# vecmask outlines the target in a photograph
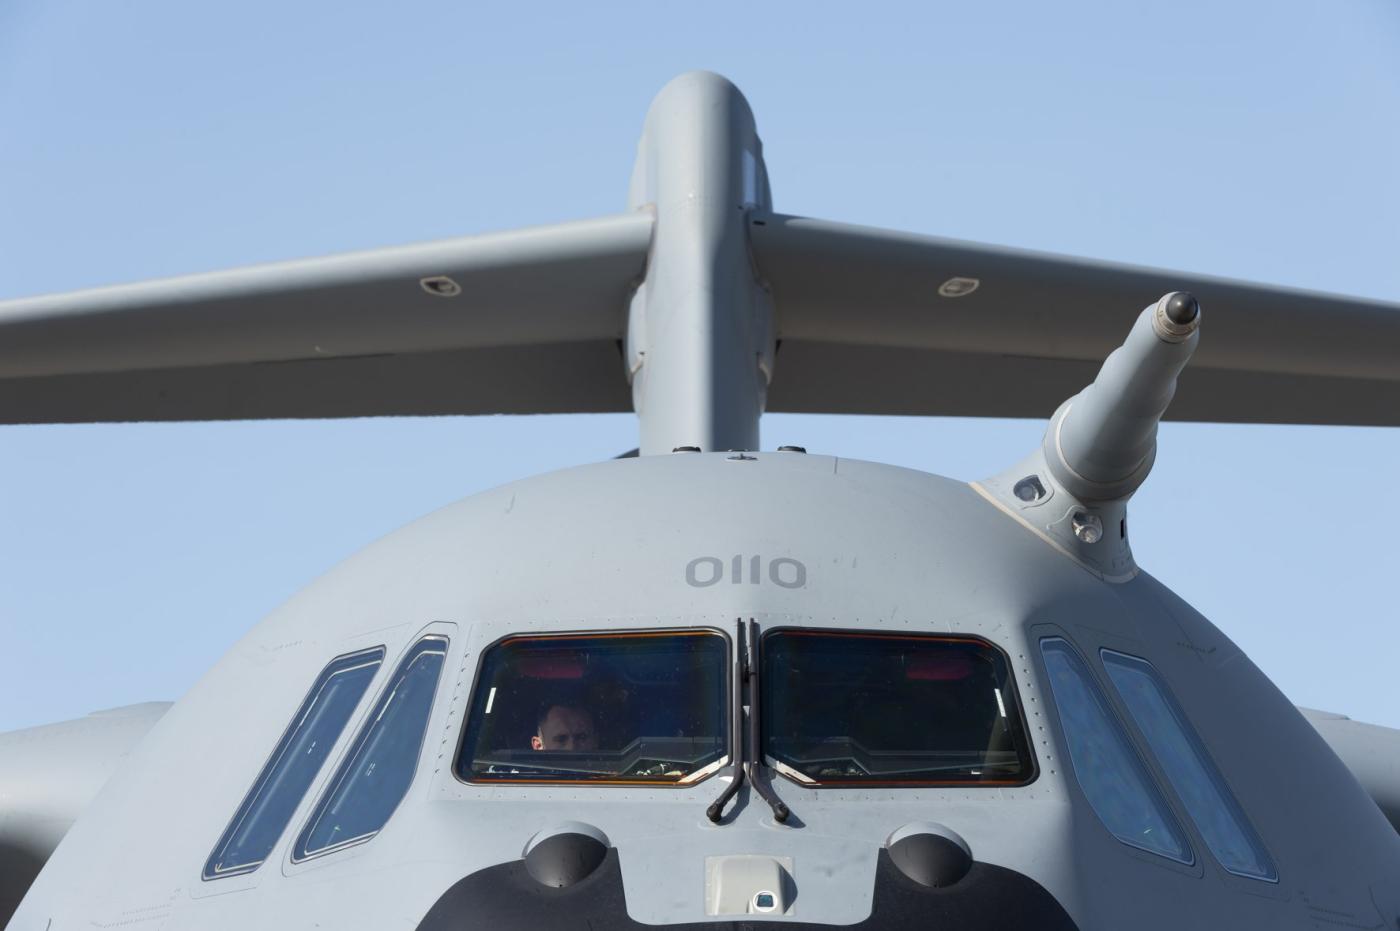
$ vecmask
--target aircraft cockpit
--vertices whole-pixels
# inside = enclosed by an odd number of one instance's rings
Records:
[[[727,684],[730,672],[728,639],[716,630],[681,630],[507,637],[483,652],[457,774],[470,782],[661,784],[688,785],[709,776],[726,764],[728,749]]]
[[[858,631],[778,629],[763,636],[764,756],[777,772],[803,785],[1021,785],[1034,779],[1035,765],[1022,725],[1016,690],[1004,654],[982,638]]]
[[[761,671],[734,662],[730,637],[712,629],[509,636],[484,650],[457,767],[458,776],[471,783],[568,783],[693,785],[730,764],[743,737],[731,723],[735,703],[749,702],[735,678],[760,681],[758,714],[748,714],[763,761],[784,777],[805,786],[883,786],[1022,785],[1034,779],[1035,769],[1007,659],[994,645],[975,637],[778,627],[755,638]]]

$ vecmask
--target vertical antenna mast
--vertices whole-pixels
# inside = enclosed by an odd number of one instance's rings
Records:
[[[634,295],[629,312],[626,355],[635,408],[640,418],[641,454],[670,453],[675,447],[692,446],[705,450],[756,449],[774,349],[772,300],[755,276],[748,245],[747,218],[750,209],[771,209],[769,186],[752,112],[739,90],[722,76],[707,72],[689,72],[669,82],[658,95],[648,111],[630,186],[629,208],[655,210],[656,222],[645,279]]]

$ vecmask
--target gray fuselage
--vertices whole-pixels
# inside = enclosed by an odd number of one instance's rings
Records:
[[[412,929],[454,882],[519,857],[533,835],[571,821],[596,826],[617,850],[629,918],[655,926],[705,921],[705,858],[752,853],[789,860],[796,892],[788,920],[843,926],[869,918],[878,855],[892,833],[910,823],[935,822],[964,837],[975,860],[1019,872],[1047,889],[1082,929],[1391,927],[1400,913],[1400,837],[1294,707],[1218,629],[1144,572],[1118,584],[1102,581],[960,482],[901,468],[823,456],[780,452],[681,454],[605,462],[516,482],[451,505],[380,541],[334,570],[255,627],[157,725],[64,839],[9,926],[17,931],[98,927]],[[989,640],[1009,656],[1038,772],[1032,783],[1016,788],[805,788],[775,775],[773,784],[796,818],[780,826],[758,797],[742,792],[734,815],[716,826],[704,817],[730,770],[688,787],[471,785],[453,767],[481,651],[509,633],[697,626],[731,632],[738,617],[775,626],[968,634]],[[1276,884],[1235,876],[1221,868],[1156,767],[1148,764],[1195,851],[1189,867],[1118,842],[1095,814],[1071,767],[1037,643],[1047,636],[1070,640],[1103,681],[1097,653],[1104,647],[1148,659],[1166,680],[1278,869]],[[370,841],[295,865],[288,852],[397,658],[427,632],[449,638],[447,657],[412,786],[382,831]],[[206,882],[200,870],[320,670],[337,654],[383,644],[385,664],[269,858],[252,872]],[[711,557],[727,568],[735,556],[796,560],[804,569],[801,587],[686,574],[694,559]]]

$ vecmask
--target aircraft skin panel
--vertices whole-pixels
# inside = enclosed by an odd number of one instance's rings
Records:
[[[97,712],[75,720],[0,734],[0,925],[7,920],[52,851],[126,756],[168,710],[170,703],[151,702]]]
[[[653,931],[658,927],[671,927],[681,931],[745,931],[758,927],[779,931],[831,931],[833,925],[816,921],[773,920],[758,924],[730,920],[662,926],[638,922],[627,916],[618,852],[611,849],[584,894],[567,899],[533,881],[522,861],[498,864],[459,881],[434,906],[415,931],[461,931],[465,927],[485,929],[527,928],[533,931]],[[900,873],[886,850],[878,858],[869,918],[845,927],[852,931],[926,931],[932,927],[965,931],[1004,931],[1008,929],[1034,929],[1038,931],[1078,931],[1078,927],[1045,890],[1020,873],[978,862],[960,884],[966,884],[966,894],[944,897],[921,889]],[[463,917],[471,915],[474,923],[464,924]]]
[[[975,862],[1025,876],[1054,899],[1080,931],[1178,931],[1183,927],[1305,929],[1342,916],[1355,927],[1392,926],[1400,913],[1393,877],[1400,866],[1400,837],[1317,733],[1226,635],[1145,572],[1119,585],[1104,583],[959,482],[905,469],[789,451],[737,458],[725,453],[642,457],[594,464],[513,483],[437,511],[356,554],[257,625],[206,674],[138,747],[61,843],[14,918],[13,931],[113,925],[137,916],[167,927],[228,931],[257,927],[416,928],[481,926],[451,890],[467,878],[519,860],[532,835],[571,822],[585,822],[607,835],[617,871],[577,887],[591,910],[599,884],[620,882],[594,927],[733,927],[704,911],[705,858],[741,854],[792,858],[797,891],[789,927],[860,925],[872,916],[886,841],[904,825],[934,820],[965,837]],[[799,822],[782,827],[758,796],[745,792],[718,826],[704,818],[726,776],[677,787],[469,784],[456,775],[454,763],[483,651],[511,634],[705,627],[732,634],[739,616],[773,627],[947,633],[984,637],[1007,655],[1038,766],[1034,782],[1012,787],[809,788],[775,774],[771,784]],[[297,863],[290,852],[386,682],[375,681],[265,862],[253,873],[203,882],[202,867],[318,675],[335,656],[383,645],[389,670],[428,631],[448,637],[447,657],[415,773],[402,803],[372,840]],[[1045,637],[1065,638],[1097,669],[1102,648],[1145,658],[1165,680],[1278,869],[1277,884],[1232,875],[1216,863],[1180,799],[1160,785],[1195,854],[1188,866],[1119,842],[1098,820],[1073,772],[1038,647]],[[750,572],[752,558],[799,560],[807,570],[796,588]],[[708,558],[726,577],[687,579],[687,565]],[[744,583],[730,579],[737,553]]]
[[[204,420],[458,414],[628,411],[633,404],[618,346],[625,335],[627,298],[645,271],[653,217],[645,210],[595,220],[0,303],[0,423]],[[766,409],[781,412],[1042,417],[1088,381],[1148,295],[1186,287],[1201,298],[1210,333],[1185,373],[1166,419],[1188,421],[1400,425],[1400,306],[779,215],[755,213],[748,228],[757,270],[774,295],[779,341]],[[418,282],[444,274],[463,289],[455,298],[431,295]],[[961,297],[940,297],[939,287],[954,277],[976,278],[977,288]]]
[[[1347,766],[1395,828],[1400,832],[1400,730],[1393,729],[1353,720],[1345,716],[1311,709],[1299,708],[1303,715]]]
[[[0,422],[17,423],[277,417],[362,416],[379,414],[613,410],[627,393],[623,364],[615,347],[624,334],[628,297],[644,272],[653,223],[650,212],[640,211],[572,223],[0,302],[0,392],[6,399]],[[461,386],[441,385],[451,353],[469,354],[453,361],[468,368]],[[614,363],[606,373],[596,361],[603,345],[611,347]],[[566,343],[582,345],[577,363],[558,348]],[[513,368],[522,374],[496,383]]]
[[[630,412],[631,400],[616,340],[586,341],[322,359],[32,377],[0,381],[0,423],[78,423],[134,421],[174,421],[537,413]]]
[[[1188,290],[1200,299],[1207,338],[1202,340],[1167,416],[1172,419],[1206,421],[1392,425],[1400,423],[1400,304],[1283,288],[776,214],[750,216],[750,242],[758,272],[773,292],[780,345],[769,410],[1047,417],[1120,342],[1143,304],[1167,291]],[[987,361],[995,366],[951,395],[935,370],[945,365],[978,372]],[[896,384],[918,389],[921,377],[934,380],[923,391],[894,391]],[[867,374],[883,375],[861,389]],[[814,358],[793,363],[791,356],[810,354]],[[1027,400],[1006,403],[1011,391]]]
[[[769,390],[767,410],[771,412],[1048,418],[1060,403],[1093,379],[1103,361],[950,351],[784,338],[777,357],[775,379]],[[1169,421],[1400,426],[1400,381],[1390,380],[1199,369],[1192,363],[1181,373],[1176,394],[1162,419]]]

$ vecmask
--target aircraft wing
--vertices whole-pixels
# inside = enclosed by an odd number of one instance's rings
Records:
[[[0,423],[238,419],[632,410],[620,350],[630,293],[644,274],[654,220],[649,212],[637,212],[559,225],[0,302]],[[773,214],[755,214],[749,228],[755,271],[773,292],[780,346],[766,408],[773,411],[1043,417],[1091,380],[1141,308],[1168,290],[1190,289],[1204,305],[1206,335],[1183,377],[1167,418],[1198,421],[1400,425],[1400,305]],[[461,293],[440,297],[423,285],[432,278],[449,278]]]
[[[653,223],[650,213],[638,212],[552,226],[0,302],[0,423],[238,419],[632,410],[618,341],[623,337],[629,295],[644,271]]]
[[[97,712],[80,719],[0,734],[0,926],[7,922],[23,895],[64,835],[123,760],[168,710],[171,704],[152,702]]]
[[[1356,721],[1342,715],[1302,707],[1298,709],[1358,780],[1396,830],[1400,832],[1400,731]]]
[[[750,237],[755,266],[773,293],[780,345],[766,409],[776,411],[1022,417],[1048,417],[1059,403],[1093,380],[1106,355],[1117,347],[1140,310],[1169,290],[1191,290],[1204,310],[1201,344],[1181,379],[1167,419],[1195,421],[1400,425],[1400,305],[774,214],[750,217]]]

